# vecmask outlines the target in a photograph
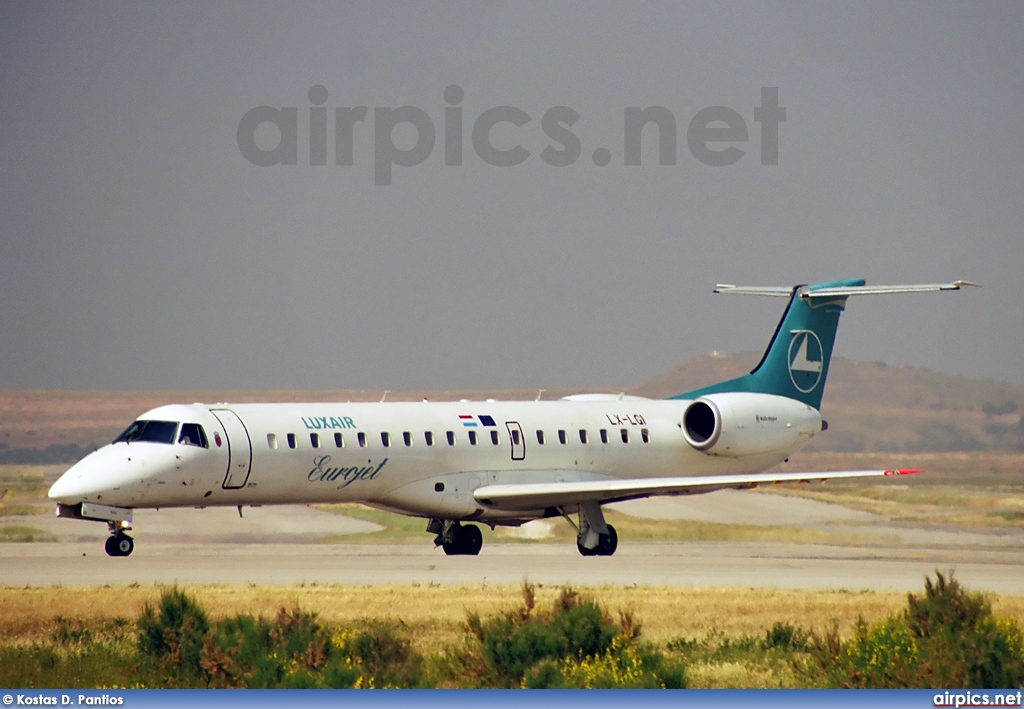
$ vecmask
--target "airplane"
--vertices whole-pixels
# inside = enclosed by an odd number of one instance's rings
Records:
[[[781,473],[769,471],[828,427],[819,412],[839,319],[849,296],[955,290],[976,284],[965,282],[900,286],[867,286],[862,278],[790,287],[717,286],[716,293],[787,297],[789,302],[759,364],[749,374],[663,399],[603,394],[579,394],[552,401],[413,402],[204,404],[162,406],[143,414],[109,444],[91,453],[64,473],[48,491],[60,517],[106,522],[110,533],[104,548],[111,557],[129,556],[135,547],[130,532],[133,509],[181,507],[244,506],[354,502],[427,520],[426,530],[447,555],[477,555],[483,537],[477,524],[518,526],[535,519],[562,517],[575,529],[578,551],[584,556],[611,556],[617,549],[617,531],[604,520],[603,504],[653,496],[692,495],[723,489],[750,489],[760,484],[912,474],[919,471],[903,469]]]

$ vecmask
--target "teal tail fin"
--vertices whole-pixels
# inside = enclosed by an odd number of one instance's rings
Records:
[[[846,299],[852,295],[897,294],[957,290],[967,287],[978,287],[974,283],[960,280],[944,284],[865,286],[864,279],[849,279],[791,288],[718,286],[715,292],[788,297],[789,304],[761,361],[755,369],[743,376],[670,397],[674,399],[692,399],[708,394],[728,392],[744,392],[774,394],[798,400],[819,410],[831,359],[839,318],[845,307]]]
[[[763,295],[789,295],[789,304],[760,363],[749,374],[671,397],[673,399],[693,399],[706,394],[725,392],[751,392],[772,394],[798,400],[819,410],[840,316],[845,307],[847,295],[833,292],[865,286],[864,279],[850,279],[788,289],[730,289],[735,291]],[[822,295],[816,295],[816,291],[823,291]]]

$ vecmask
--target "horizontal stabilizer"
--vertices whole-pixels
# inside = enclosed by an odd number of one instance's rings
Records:
[[[918,473],[916,469],[778,473],[639,479],[617,479],[594,481],[489,485],[474,490],[474,498],[482,504],[496,509],[528,511],[594,501],[604,503],[662,495],[683,495],[700,494],[722,489],[749,489],[760,485],[788,482],[822,482],[829,479],[891,476]]]
[[[799,286],[799,296],[805,299],[825,297],[845,297],[855,295],[869,295],[911,293],[956,290],[967,287],[981,287],[977,284],[962,280],[958,280],[947,284],[913,284],[909,285],[849,286],[830,287],[826,285],[820,287],[812,286]],[[726,293],[780,297],[790,297],[795,289],[788,287],[753,287],[718,284],[714,290],[715,293]]]

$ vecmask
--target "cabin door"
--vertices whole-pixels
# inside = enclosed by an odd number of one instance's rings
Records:
[[[525,459],[525,439],[519,422],[510,421],[505,423],[509,433],[511,445],[511,459],[515,461],[520,461]]]
[[[211,409],[211,413],[221,422],[226,435],[228,447],[228,462],[226,474],[222,485],[223,489],[238,489],[244,487],[250,474],[252,459],[252,452],[250,439],[246,428],[241,420],[233,411],[226,409]]]

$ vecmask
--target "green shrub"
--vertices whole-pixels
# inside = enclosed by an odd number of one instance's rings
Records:
[[[205,612],[184,592],[175,587],[163,593],[158,610],[147,604],[137,622],[138,636],[137,646],[141,670],[154,674],[153,681],[170,686],[192,686],[196,683],[207,679],[200,663],[202,656],[205,636],[210,627]]]
[[[856,625],[854,637],[842,647],[839,662],[846,676],[845,686],[880,688],[892,688],[913,686],[914,678],[918,673],[918,645],[903,617],[895,615],[871,626],[860,619]]]
[[[571,588],[563,588],[551,608],[536,608],[534,587],[526,583],[523,588],[523,602],[520,607],[485,619],[471,613],[466,624],[470,639],[468,651],[451,663],[481,686],[544,688],[569,687],[685,687],[685,675],[681,659],[667,659],[639,641],[641,626],[630,613],[620,613],[617,624],[593,599],[581,596]]]
[[[807,649],[808,639],[807,631],[790,623],[776,622],[767,632],[761,647],[767,650],[777,648],[789,651],[801,651]]]
[[[595,602],[568,588],[562,589],[553,607],[549,609],[536,609],[534,588],[527,583],[523,589],[523,603],[521,607],[484,620],[475,614],[470,614],[467,624],[469,632],[480,642],[487,669],[493,681],[499,686],[511,687],[520,685],[527,670],[545,659],[558,661],[567,657],[590,657],[602,654],[609,648],[618,629]]]
[[[632,688],[636,689],[651,688],[682,688],[686,686],[684,669],[681,661],[671,661],[620,634],[615,636],[606,651],[602,655],[565,659],[561,669],[561,682],[559,686],[579,688]]]
[[[1011,619],[993,617],[990,603],[984,595],[965,591],[955,578],[936,572],[936,581],[926,577],[924,595],[909,594],[906,611],[873,624],[858,622],[853,639],[841,643],[835,628],[824,636],[811,638],[812,652],[827,674],[829,683],[837,686],[873,688],[899,687],[1002,688],[1024,686],[1024,638],[1018,625]]]
[[[261,688],[277,688],[352,687],[359,673],[346,665],[344,654],[333,647],[328,631],[317,622],[315,614],[281,608],[273,621],[244,615],[222,620],[210,632],[204,644],[201,666],[214,686]]]
[[[347,647],[350,656],[360,667],[360,675],[371,682],[373,687],[414,687],[419,685],[422,679],[423,658],[412,647],[408,639],[400,635],[393,627],[381,622],[373,622],[367,629],[357,633]]]
[[[918,642],[920,656],[920,678],[922,686],[938,686],[972,688],[1020,687],[1024,682],[1024,655],[1022,651],[1021,630],[1012,619],[998,619],[993,616],[990,603],[982,594],[966,592],[951,574],[948,579],[938,572],[936,580],[926,579],[925,594],[920,597],[909,595],[905,621]]]

